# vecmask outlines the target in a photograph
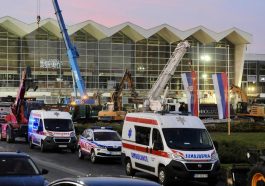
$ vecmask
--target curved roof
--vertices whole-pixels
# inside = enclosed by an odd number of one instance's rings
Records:
[[[110,28],[92,21],[88,20],[74,25],[68,26],[69,35],[73,34],[80,30],[87,32],[98,40],[102,40],[103,39],[111,36],[120,31],[123,33],[135,42],[148,38],[155,34],[158,34],[168,42],[171,43],[178,41],[187,39],[188,37],[192,36],[202,43],[218,42],[224,38],[228,40],[232,43],[236,45],[243,44],[247,44],[251,43],[252,39],[252,35],[237,28],[231,28],[221,32],[215,32],[202,26],[200,26],[183,31],[166,24],[163,24],[149,29],[145,29],[139,26],[129,22],[127,22],[111,27]],[[10,32],[20,37],[24,37],[37,29],[37,24],[35,23],[28,24],[11,17],[8,16],[0,18],[0,25],[6,29]],[[49,18],[41,21],[39,26],[44,28],[59,38],[62,38],[60,31],[57,21]]]

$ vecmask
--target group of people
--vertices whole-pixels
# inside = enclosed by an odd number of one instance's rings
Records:
[[[183,101],[180,105],[179,110],[181,112],[188,112],[188,110],[187,106]]]

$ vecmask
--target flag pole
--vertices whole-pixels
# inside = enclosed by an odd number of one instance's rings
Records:
[[[200,92],[200,86],[199,88],[200,84],[200,78],[199,80],[200,74],[199,63],[200,59],[199,48],[199,44],[197,41],[197,79],[198,77],[197,81],[197,85],[198,89],[197,90],[198,108],[197,107],[198,111],[198,118],[200,115],[200,98],[199,100]]]
[[[227,48],[228,52],[227,50],[228,58],[227,56],[228,62],[228,90],[227,88],[228,92],[227,94],[228,96],[228,135],[232,134],[231,133],[230,128],[231,128],[230,115],[230,78],[229,80],[230,76],[230,62],[229,62],[230,60],[229,45],[227,45]]]

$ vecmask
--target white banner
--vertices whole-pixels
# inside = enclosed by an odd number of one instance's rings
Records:
[[[40,61],[40,68],[49,68],[56,69],[60,69],[63,63],[59,60],[57,59],[45,59],[41,58]]]

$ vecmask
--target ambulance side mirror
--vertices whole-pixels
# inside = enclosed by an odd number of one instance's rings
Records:
[[[42,130],[41,126],[39,126],[38,125],[37,132],[41,132]]]
[[[154,141],[153,146],[153,150],[163,150],[163,144],[162,143],[158,141]]]
[[[216,151],[218,151],[219,146],[217,141],[213,141],[213,143],[215,147]]]

